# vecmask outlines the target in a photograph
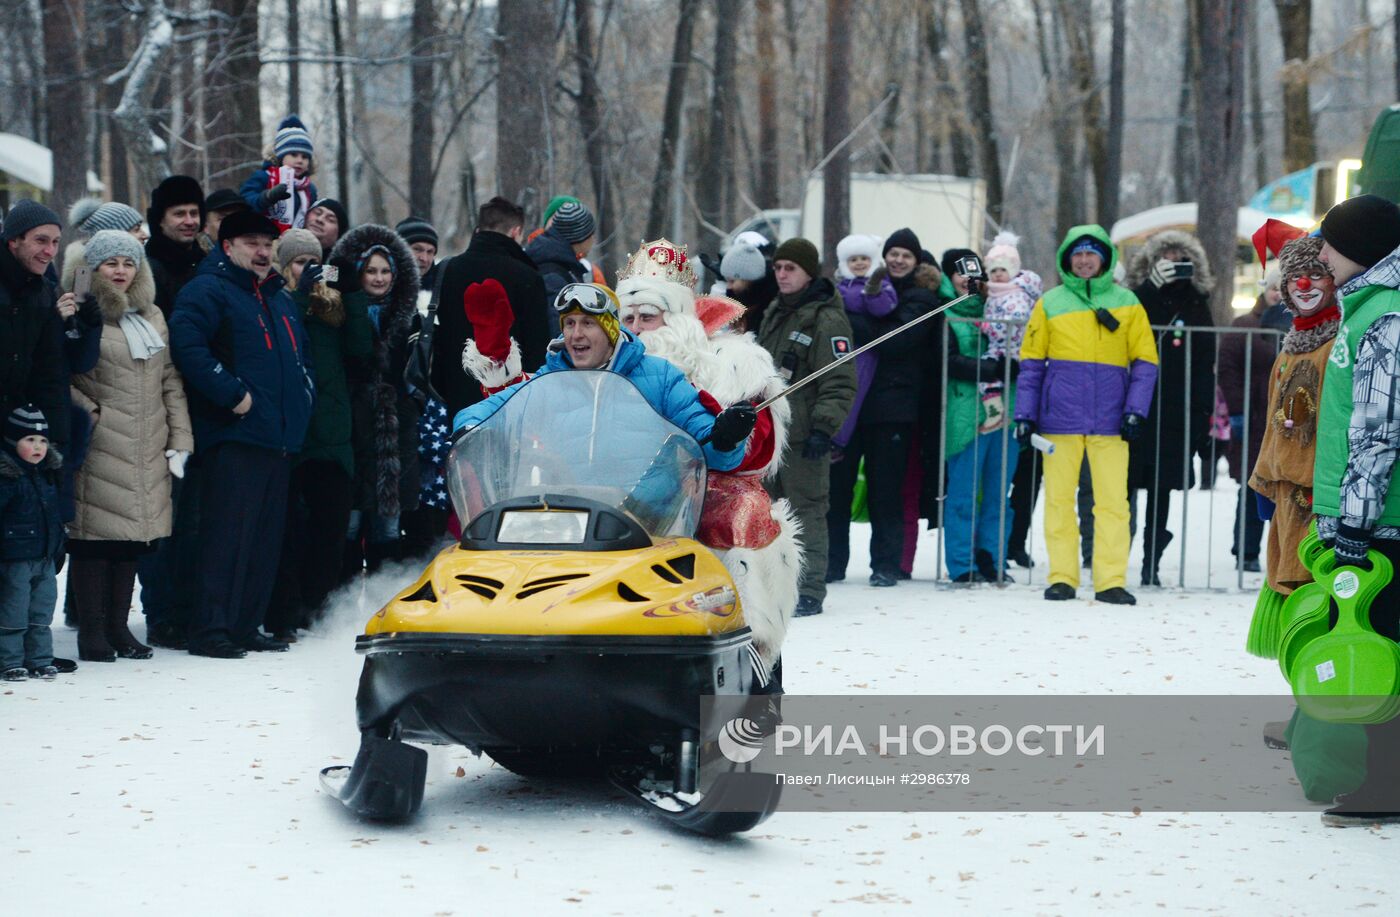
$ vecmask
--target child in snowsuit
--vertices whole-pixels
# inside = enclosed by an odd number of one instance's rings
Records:
[[[290,115],[280,123],[267,161],[247,178],[240,189],[240,195],[254,211],[273,220],[282,232],[292,228],[304,228],[307,214],[318,197],[317,189],[310,179],[314,171],[313,145],[308,131],[297,115]]]
[[[894,311],[898,303],[898,298],[890,281],[880,252],[884,240],[866,235],[848,235],[837,244],[838,265],[837,270],[838,286],[845,308],[854,328],[863,320],[859,317],[883,318]],[[861,406],[874,378],[878,362],[878,353],[873,350],[855,358],[857,389],[851,410],[832,443],[840,448],[849,442],[857,424]],[[867,341],[857,340],[858,345]]]
[[[996,236],[984,259],[984,266],[988,276],[985,288],[984,320],[977,325],[986,338],[985,357],[1019,360],[1025,329],[1035,303],[1042,296],[1043,287],[1040,275],[1022,268],[1018,250],[1019,236],[1004,230]],[[987,408],[985,412],[989,420],[996,422],[1002,417],[1005,397],[1003,381],[999,378],[978,383],[979,397]]]
[[[50,679],[59,673],[53,662],[51,623],[57,596],[55,560],[63,545],[64,531],[60,517],[58,481],[61,456],[49,447],[47,423],[42,412],[31,403],[15,409],[3,422],[4,449],[0,451],[0,568],[0,680],[17,681],[30,677]]]

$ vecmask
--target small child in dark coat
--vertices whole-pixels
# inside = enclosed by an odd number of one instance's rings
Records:
[[[61,456],[49,448],[46,417],[31,403],[15,409],[3,422],[4,449],[0,451],[0,681],[19,681],[30,677],[51,679],[59,673],[53,662],[51,624],[57,596],[55,561],[66,537],[61,520],[58,484]]]

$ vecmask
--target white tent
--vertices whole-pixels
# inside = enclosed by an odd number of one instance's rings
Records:
[[[0,133],[0,172],[22,184],[31,186],[47,193],[53,190],[52,154],[49,149],[27,138],[12,133]],[[96,174],[89,170],[87,181],[89,193],[102,193],[104,185]]]

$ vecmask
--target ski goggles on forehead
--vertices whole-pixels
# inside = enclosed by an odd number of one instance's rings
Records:
[[[615,317],[619,314],[618,302],[614,294],[599,285],[586,283],[574,283],[565,286],[556,297],[554,307],[557,314],[562,314],[576,308],[588,314],[597,316],[609,314]]]

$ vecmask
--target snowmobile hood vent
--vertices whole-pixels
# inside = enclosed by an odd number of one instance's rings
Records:
[[[505,585],[500,580],[468,574],[458,574],[454,577],[467,589],[488,600],[494,600]]]
[[[544,591],[563,585],[567,582],[587,577],[590,574],[582,573],[551,576],[537,579],[526,582],[523,587],[516,595],[516,599],[524,599]]]

